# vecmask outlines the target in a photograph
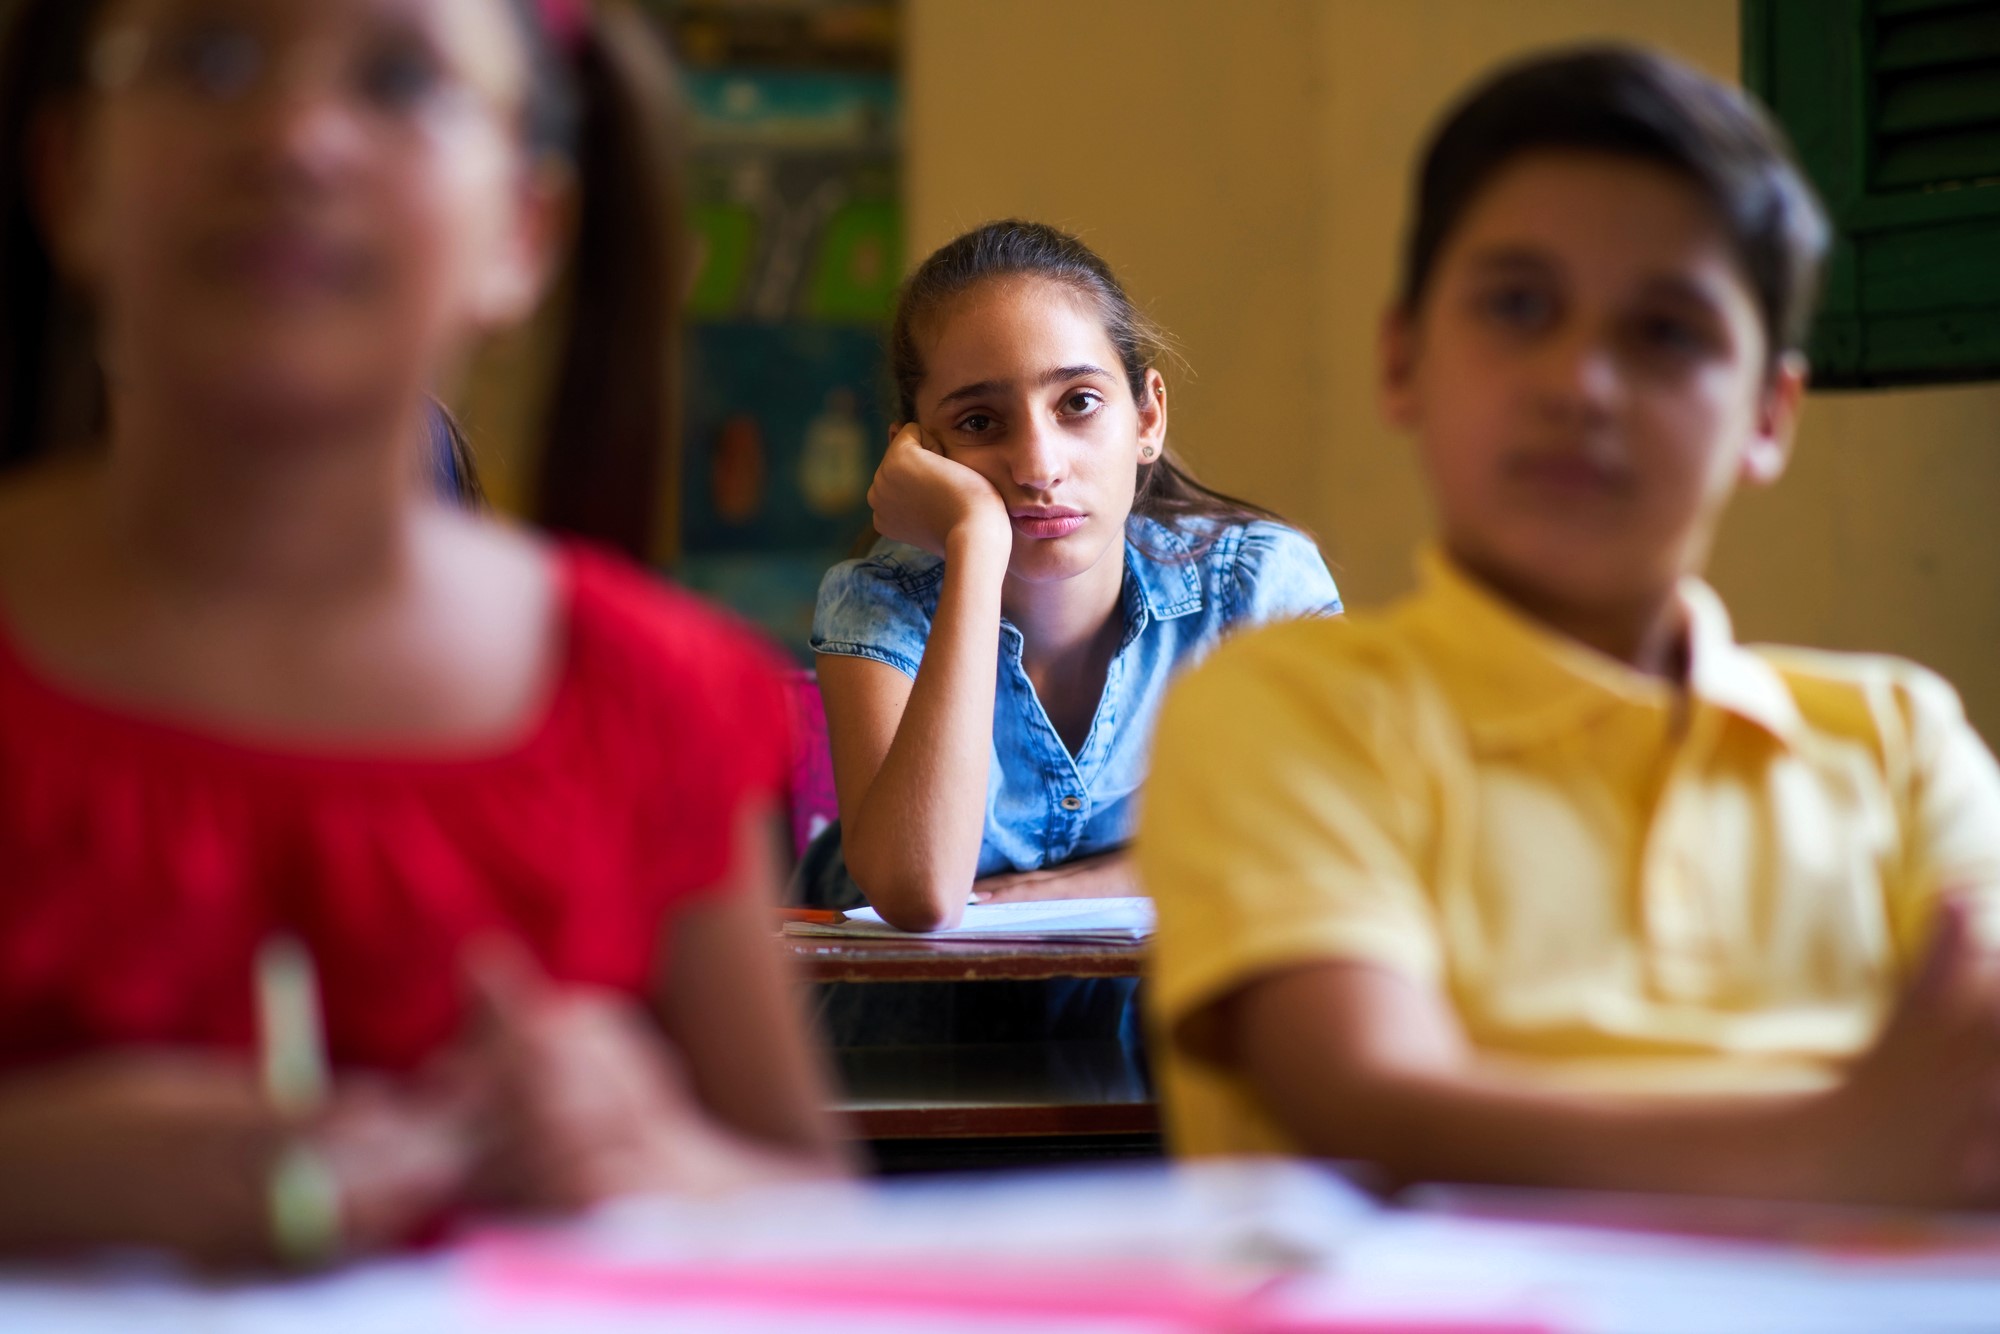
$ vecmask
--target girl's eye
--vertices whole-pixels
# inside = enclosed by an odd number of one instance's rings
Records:
[[[1065,398],[1062,405],[1064,411],[1073,416],[1086,416],[1095,411],[1103,401],[1100,395],[1090,390],[1079,390],[1072,393]]]
[[[207,98],[225,100],[238,98],[250,92],[262,75],[266,58],[264,45],[249,29],[214,21],[194,27],[175,35],[165,45],[163,70],[174,83]]]
[[[957,429],[962,432],[970,434],[978,434],[985,433],[993,424],[993,419],[988,415],[981,413],[969,414],[957,423]]]
[[[370,104],[386,110],[405,111],[416,107],[434,95],[445,82],[445,71],[433,54],[415,45],[406,44],[383,49],[371,55],[359,70],[358,80],[360,91]]]

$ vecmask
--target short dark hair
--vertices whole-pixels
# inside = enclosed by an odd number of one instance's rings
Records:
[[[1505,67],[1472,90],[1443,118],[1422,155],[1398,298],[1404,310],[1414,311],[1423,299],[1445,245],[1481,192],[1501,169],[1523,155],[1544,150],[1596,150],[1655,163],[1682,174],[1705,196],[1722,221],[1757,301],[1773,358],[1804,346],[1829,238],[1826,216],[1781,132],[1750,96],[1667,56],[1623,45],[1595,45],[1545,53]]]

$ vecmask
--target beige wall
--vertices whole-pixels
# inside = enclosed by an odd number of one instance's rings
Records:
[[[1277,507],[1320,533],[1351,603],[1376,603],[1408,587],[1409,554],[1428,524],[1407,446],[1378,423],[1372,386],[1374,326],[1389,289],[1410,161],[1425,126],[1468,79],[1509,54],[1550,42],[1616,35],[1658,43],[1715,72],[1733,76],[1737,61],[1737,0],[953,0],[908,0],[908,208],[914,256],[983,218],[1021,213],[1073,227],[1109,258],[1137,298],[1178,335],[1194,374],[1173,376],[1174,435],[1211,481]],[[1986,660],[2000,638],[2000,495],[2000,386],[1956,390],[1814,397],[1793,475],[1775,492],[1745,499],[1725,530],[1714,573],[1746,636],[1906,653],[1955,679],[1988,736],[2000,736],[2000,674]]]
[[[911,260],[978,222],[1016,214],[1072,229],[1109,259],[1133,294],[1182,343],[1193,374],[1169,371],[1171,436],[1194,454],[1212,482],[1299,509],[1296,498],[1316,492],[1321,451],[1301,412],[1318,363],[1310,275],[1324,230],[1318,174],[1305,159],[1321,95],[1317,54],[1301,36],[1312,28],[1314,0],[906,0],[906,192]]]

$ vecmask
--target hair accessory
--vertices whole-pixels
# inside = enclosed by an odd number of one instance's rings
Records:
[[[582,44],[588,28],[590,13],[589,0],[536,0],[536,7],[545,32],[556,46],[567,53],[574,53]]]

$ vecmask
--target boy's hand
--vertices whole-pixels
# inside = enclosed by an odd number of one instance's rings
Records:
[[[1005,502],[995,487],[976,471],[945,458],[941,451],[929,446],[915,422],[899,429],[876,473],[867,495],[877,533],[894,540],[904,542],[943,557],[954,534],[991,545],[1003,552],[1011,550],[1012,528]]]
[[[1840,1198],[1900,1205],[1959,1206],[2000,1204],[2000,980],[1972,933],[1966,903],[1949,897],[1941,903],[1937,924],[1923,961],[1875,1043],[1828,1101],[1827,1173]]]

